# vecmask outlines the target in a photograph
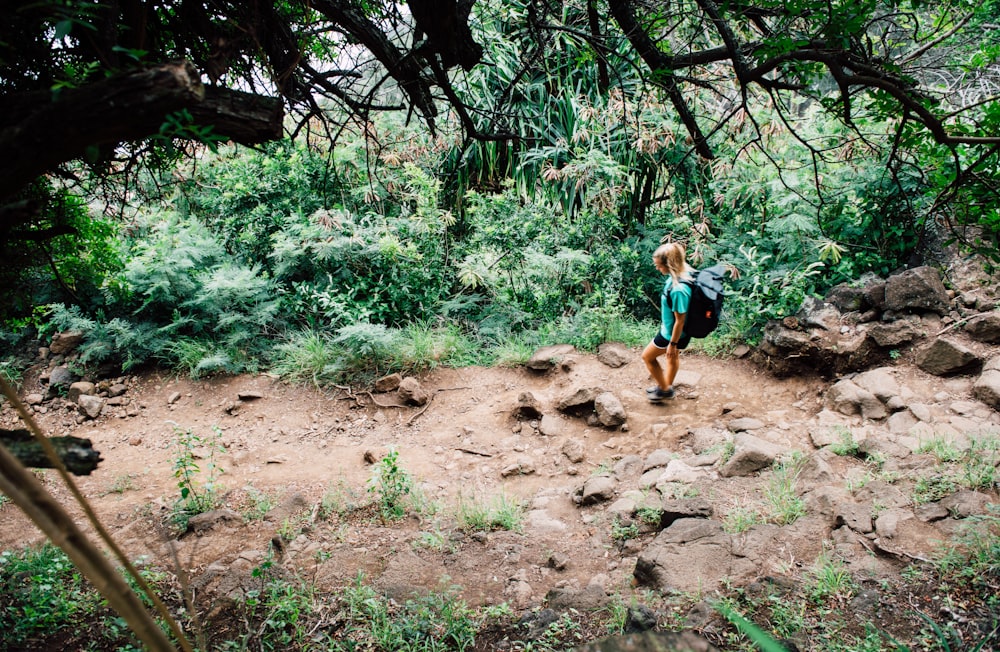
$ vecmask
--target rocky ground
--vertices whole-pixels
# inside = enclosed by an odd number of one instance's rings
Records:
[[[104,458],[97,470],[77,482],[127,553],[170,567],[173,547],[209,614],[258,583],[253,570],[269,559],[331,591],[359,577],[394,599],[452,584],[470,605],[508,603],[518,615],[539,607],[586,612],[620,602],[649,605],[662,617],[668,596],[684,596],[683,624],[710,633],[718,617],[703,601],[762,580],[803,584],[822,564],[839,563],[868,589],[896,581],[908,566],[934,559],[971,519],[997,503],[996,466],[1000,461],[1000,412],[977,398],[976,386],[998,360],[987,358],[987,371],[969,375],[934,376],[902,360],[848,378],[772,377],[747,360],[713,358],[685,351],[676,399],[657,405],[645,400],[648,377],[636,351],[611,346],[594,356],[563,347],[540,353],[530,367],[439,369],[382,392],[290,386],[266,375],[191,380],[157,374],[125,376],[83,390],[103,400],[94,419],[76,396],[45,398],[54,363],[22,388],[46,434],[88,437]],[[195,519],[183,533],[170,524],[179,494],[176,466],[186,451],[193,452],[204,483],[217,465],[222,510]],[[422,500],[399,521],[380,519],[372,479],[390,450]],[[463,510],[502,503],[524,505],[521,530],[470,531],[461,527]],[[15,507],[0,508],[0,545],[9,549],[41,540],[38,532]],[[867,619],[891,624],[894,608],[863,592]],[[983,462],[977,482],[961,481],[961,465]],[[51,472],[44,472],[50,490],[66,504],[70,496]],[[5,428],[19,425],[7,404],[1,413]],[[182,447],[184,432],[201,439]]]

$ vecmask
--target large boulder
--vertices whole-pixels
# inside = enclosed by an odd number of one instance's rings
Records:
[[[979,400],[997,410],[1000,410],[1000,356],[996,356],[988,361],[985,366],[982,374],[973,387],[973,395]]]
[[[981,359],[972,351],[957,341],[942,337],[937,339],[928,347],[919,352],[915,360],[918,367],[928,373],[938,376],[946,376],[977,371],[982,365]]]
[[[638,556],[633,574],[638,583],[664,592],[683,592],[711,594],[721,586],[722,582],[733,575],[732,538],[723,529],[719,522],[700,518],[681,518],[660,532],[655,538]]]
[[[969,320],[965,327],[966,333],[973,339],[983,342],[996,344],[1000,342],[1000,312],[995,311],[977,316]]]
[[[948,313],[950,301],[938,271],[932,267],[922,266],[892,276],[887,280],[885,292],[885,310],[895,312],[934,312],[941,315]]]

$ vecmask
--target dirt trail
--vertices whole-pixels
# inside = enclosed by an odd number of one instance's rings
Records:
[[[612,546],[607,519],[598,511],[575,506],[571,495],[590,474],[628,455],[645,456],[657,449],[676,450],[678,440],[688,429],[718,423],[724,409],[765,421],[792,449],[812,449],[803,423],[818,412],[824,384],[812,379],[774,379],[744,361],[712,359],[692,352],[684,354],[677,399],[656,406],[644,398],[649,378],[636,352],[635,360],[615,370],[589,355],[574,355],[572,367],[540,374],[523,369],[488,368],[436,369],[419,380],[434,397],[427,408],[377,406],[391,402],[391,395],[352,394],[289,386],[262,374],[194,381],[155,375],[131,379],[126,397],[139,414],[129,418],[110,409],[98,420],[76,426],[75,412],[54,408],[36,416],[48,433],[90,437],[105,459],[94,474],[77,480],[105,522],[131,555],[164,555],[162,524],[178,495],[174,469],[178,428],[209,438],[217,425],[224,450],[215,460],[222,469],[228,507],[247,509],[253,490],[267,493],[278,506],[267,519],[179,539],[180,557],[195,577],[211,566],[255,565],[265,556],[277,531],[289,528],[296,509],[306,514],[326,495],[363,504],[374,468],[363,460],[366,450],[380,457],[391,448],[436,511],[386,527],[373,518],[316,522],[287,546],[296,566],[313,568],[322,582],[346,582],[362,571],[389,591],[438,586],[444,577],[461,588],[470,603],[497,602],[515,577],[523,602],[540,601],[553,586],[586,585],[597,577],[610,588],[629,588],[634,565]],[[499,495],[522,500],[531,510],[524,534],[490,533],[488,543],[455,532],[455,512],[460,500],[483,505]],[[612,431],[557,412],[558,400],[580,386],[599,386],[618,395],[629,414],[626,426]],[[558,426],[557,434],[546,436],[511,417],[520,393],[531,391]],[[9,505],[0,510],[0,544],[5,548],[40,540],[40,535],[19,511]],[[586,460],[574,466],[561,451],[566,440],[582,441]],[[558,572],[549,567],[552,553],[562,553],[573,562]],[[517,463],[534,472],[504,477],[501,472]],[[52,476],[48,486],[62,499],[69,497]],[[261,398],[237,402],[239,394],[259,394]]]

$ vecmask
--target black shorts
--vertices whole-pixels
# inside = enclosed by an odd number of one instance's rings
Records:
[[[660,349],[668,349],[669,340],[663,337],[659,331],[654,337],[652,341],[653,345]],[[677,345],[678,349],[685,349],[688,345],[691,339],[689,335],[683,332],[682,335]]]

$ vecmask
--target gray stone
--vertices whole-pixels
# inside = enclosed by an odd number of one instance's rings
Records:
[[[49,384],[50,388],[58,388],[67,387],[80,378],[65,365],[59,365],[52,369],[49,375]]]
[[[940,501],[940,505],[948,511],[954,518],[966,518],[973,516],[985,514],[988,510],[988,506],[993,502],[988,495],[979,492],[968,490],[963,490],[945,498]]]
[[[553,437],[559,435],[562,430],[562,421],[558,416],[554,415],[544,414],[538,424],[538,429],[540,434]]]
[[[568,344],[561,344],[542,347],[536,350],[528,361],[525,366],[529,369],[536,371],[546,371],[558,364],[567,356],[575,352],[576,348]]]
[[[735,432],[758,430],[765,427],[765,424],[761,421],[757,419],[748,417],[742,418],[734,419],[727,424],[730,431]]]
[[[615,479],[606,475],[599,475],[591,477],[587,480],[579,491],[581,505],[589,505],[609,501],[614,497],[617,485]]]
[[[983,342],[995,344],[1000,343],[1000,312],[994,311],[989,313],[973,317],[965,326],[965,331],[972,339]]]
[[[737,433],[735,437],[735,451],[732,456],[719,470],[719,474],[724,477],[745,476],[771,465],[774,461],[785,449],[764,440],[745,433]]]
[[[1000,410],[1000,370],[992,369],[986,369],[973,386],[973,396],[980,401],[996,410]]]
[[[576,464],[583,462],[586,456],[585,451],[585,447],[582,441],[574,438],[570,438],[565,441],[562,447],[562,452],[568,459],[571,463]]]
[[[900,387],[891,369],[886,367],[881,367],[863,372],[853,378],[854,383],[859,387],[869,392],[881,401],[885,402],[900,393]]]
[[[611,428],[620,426],[627,421],[627,413],[621,401],[612,392],[603,392],[594,397],[594,409],[600,422],[603,426]]]
[[[711,520],[686,518],[677,520],[668,528],[661,531],[655,538],[639,555],[633,575],[639,584],[663,591],[695,592],[711,594],[720,587],[723,580],[729,578],[733,573],[732,539],[723,531],[720,523]]]
[[[898,320],[891,322],[874,324],[866,335],[878,345],[885,348],[896,348],[924,337],[922,331],[915,325],[907,320]]]
[[[88,395],[80,395],[77,401],[79,413],[84,416],[90,419],[96,419],[101,413],[103,409],[105,401],[99,397]]]
[[[950,302],[947,292],[936,269],[926,266],[906,270],[887,279],[885,291],[885,310],[895,312],[932,311],[943,316],[948,313]]]
[[[619,368],[627,364],[636,357],[624,344],[617,342],[606,342],[598,346],[597,357],[599,361],[608,366],[614,368]]]
[[[78,398],[82,395],[94,395],[96,387],[94,383],[83,381],[78,381],[71,384],[68,389],[66,398],[71,402],[78,403]]]
[[[826,400],[832,408],[845,415],[851,415],[860,414],[866,418],[875,419],[885,418],[887,412],[884,406],[874,394],[862,388],[851,380],[845,379],[836,383],[827,391]]]
[[[590,412],[593,408],[594,402],[597,396],[605,391],[599,387],[586,387],[575,389],[572,393],[565,396],[557,402],[557,410],[569,413],[575,413]]]
[[[645,460],[643,464],[643,472],[659,467],[665,467],[675,456],[674,452],[664,449],[657,449],[650,454]]]
[[[929,346],[917,353],[915,361],[918,367],[929,374],[940,376],[945,376],[976,371],[981,365],[982,361],[973,351],[956,341],[942,337],[937,339]]]

